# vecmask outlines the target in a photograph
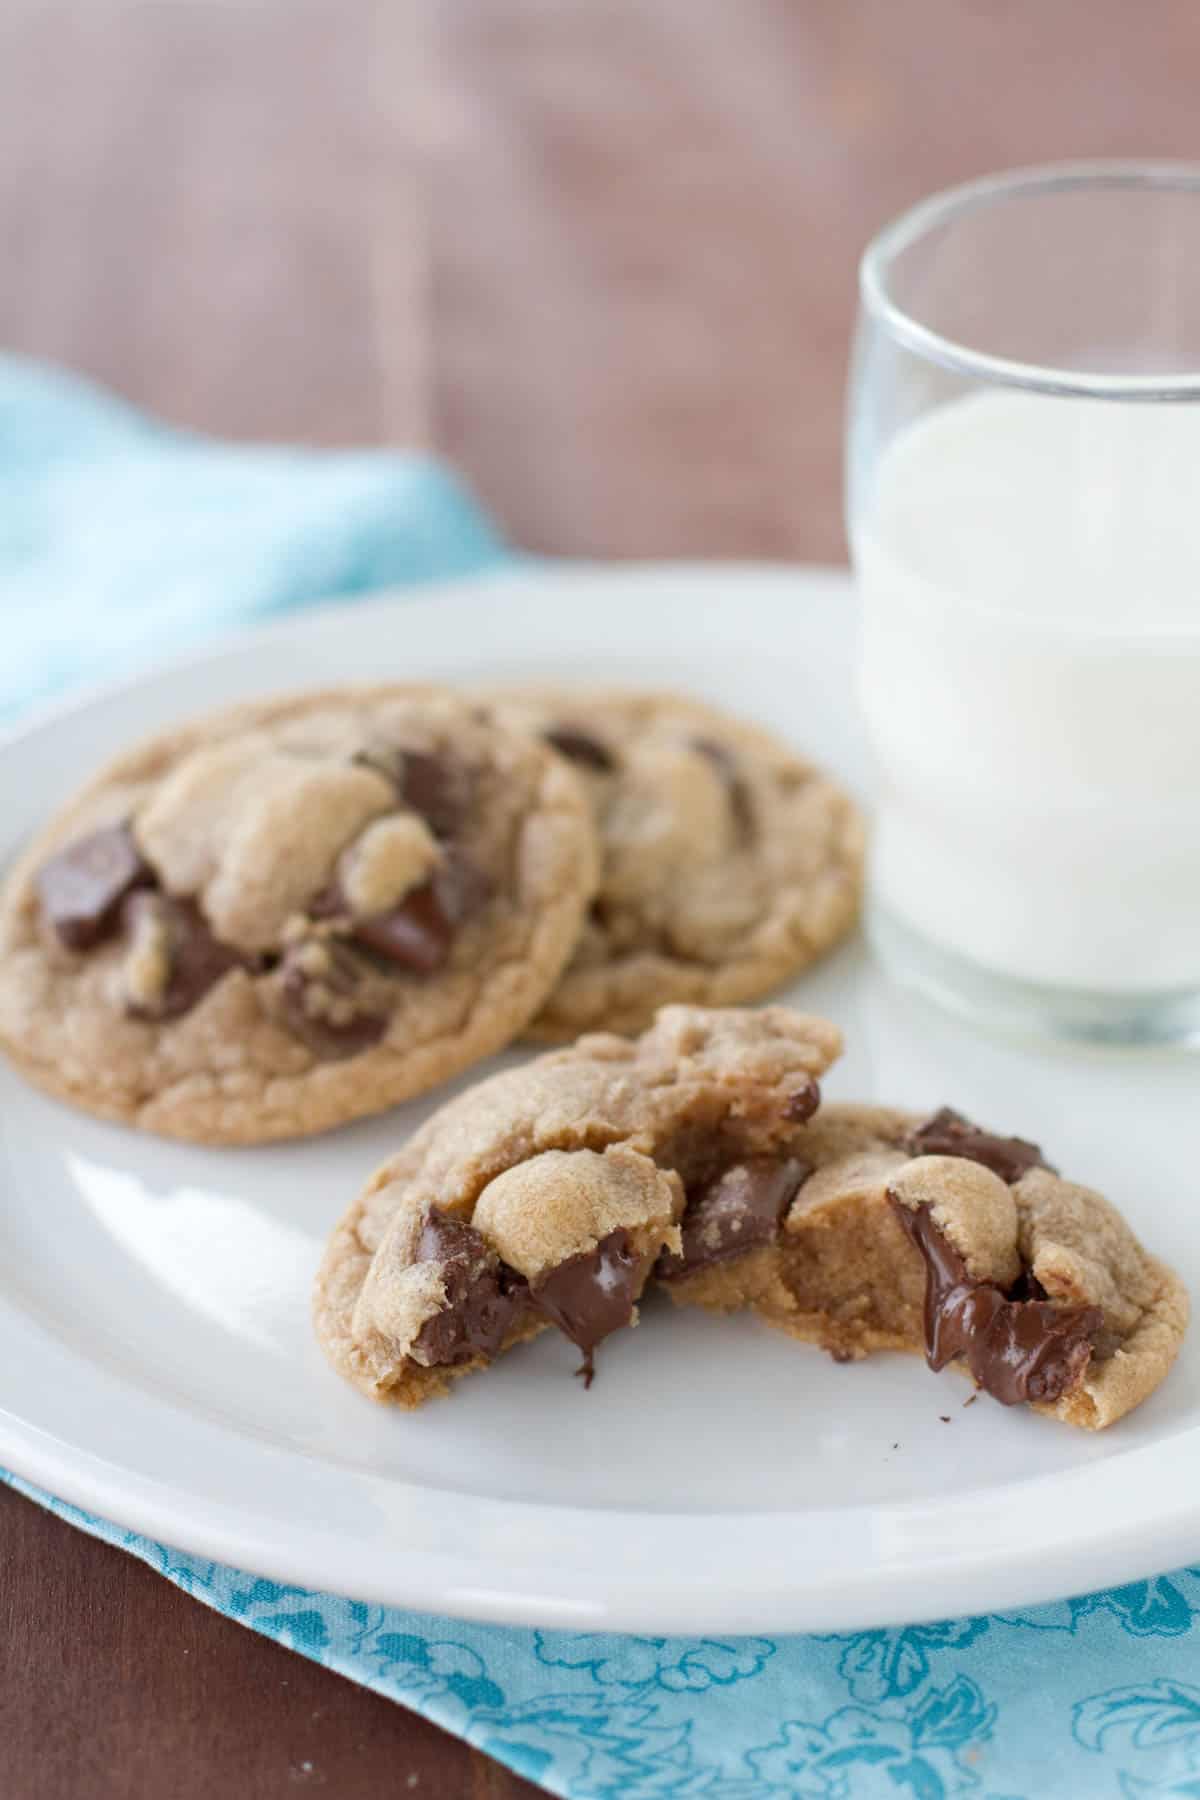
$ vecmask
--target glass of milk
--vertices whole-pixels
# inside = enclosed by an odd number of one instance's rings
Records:
[[[864,255],[848,429],[848,524],[862,602],[860,697],[881,780],[872,870],[871,929],[878,950],[899,978],[980,1019],[1070,1039],[1200,1044],[1200,165],[1065,164],[986,179],[928,200],[885,229]]]

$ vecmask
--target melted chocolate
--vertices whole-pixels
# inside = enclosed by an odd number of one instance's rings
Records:
[[[789,1095],[782,1109],[782,1116],[790,1122],[807,1123],[816,1113],[820,1105],[821,1095],[819,1085],[813,1077],[805,1076],[802,1085]]]
[[[663,1251],[654,1269],[657,1277],[667,1282],[740,1256],[750,1250],[774,1242],[781,1219],[812,1167],[799,1160],[760,1156],[734,1165],[689,1198],[681,1226],[682,1253]]]
[[[355,940],[379,956],[413,974],[430,975],[446,965],[458,928],[486,904],[494,890],[490,877],[461,852],[450,849],[429,880],[409,893],[399,905],[385,912],[356,920],[352,928]]]
[[[529,1287],[516,1272],[500,1261],[474,1226],[433,1209],[425,1220],[415,1253],[415,1261],[441,1263],[446,1298],[443,1308],[424,1323],[413,1344],[425,1366],[446,1366],[495,1355],[529,1303]]]
[[[258,960],[247,956],[216,938],[195,903],[152,892],[134,892],[125,899],[122,916],[128,930],[136,931],[141,913],[149,910],[166,930],[168,967],[167,982],[153,1009],[130,1008],[136,1016],[159,1020],[177,1017],[189,1012],[232,968],[258,969]]]
[[[594,1350],[601,1340],[630,1322],[642,1271],[641,1259],[633,1252],[628,1231],[620,1227],[602,1239],[594,1249],[568,1258],[530,1287],[532,1304],[582,1350],[584,1359],[579,1372],[589,1388],[594,1376]]]
[[[989,1168],[1007,1183],[1013,1184],[1034,1167],[1050,1168],[1038,1146],[1020,1138],[999,1136],[983,1130],[950,1108],[942,1108],[910,1133],[906,1146],[912,1155],[948,1155],[978,1162]]]
[[[120,924],[122,903],[133,890],[153,884],[153,872],[141,856],[127,823],[108,826],[72,842],[42,865],[34,880],[43,917],[64,947],[77,951],[88,950],[116,932]]]
[[[744,839],[753,834],[756,821],[752,794],[740,771],[736,758],[728,748],[716,740],[699,737],[691,740],[691,748],[706,758],[720,775],[726,786],[731,810],[739,833]]]
[[[924,1324],[927,1362],[936,1371],[955,1359],[964,1359],[978,1385],[1006,1406],[1031,1400],[1053,1402],[1076,1386],[1093,1355],[1093,1340],[1103,1328],[1103,1315],[1099,1308],[1057,1303],[1041,1298],[1014,1297],[1041,1288],[1027,1276],[1007,1295],[996,1285],[970,1276],[964,1259],[934,1222],[929,1205],[910,1210],[889,1195],[897,1219],[926,1265]]]
[[[614,757],[605,745],[581,728],[567,724],[551,726],[543,734],[544,740],[559,753],[574,762],[598,772],[605,773],[612,771],[616,765]]]
[[[289,1029],[317,1055],[329,1061],[350,1057],[376,1044],[385,1033],[388,1021],[384,1014],[359,1009],[358,997],[367,973],[360,958],[336,940],[322,940],[328,955],[327,968],[315,976],[304,967],[304,943],[291,947],[285,955],[281,967],[280,991],[284,1015]],[[308,998],[311,989],[323,988],[333,1001],[348,1001],[353,1009],[349,1019],[335,1021],[326,1010],[318,1013],[310,1010]]]
[[[441,1264],[446,1296],[442,1309],[423,1324],[413,1346],[425,1366],[443,1366],[495,1355],[523,1314],[531,1308],[555,1325],[584,1352],[581,1371],[589,1387],[594,1375],[594,1350],[603,1338],[629,1323],[642,1270],[642,1260],[632,1251],[628,1232],[621,1228],[607,1235],[593,1250],[567,1258],[532,1286],[497,1256],[474,1226],[434,1209],[427,1215],[413,1259]]]

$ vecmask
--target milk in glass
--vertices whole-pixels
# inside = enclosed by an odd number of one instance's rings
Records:
[[[1152,992],[1200,987],[1200,406],[1071,399],[993,390],[945,405],[900,432],[882,454],[856,522],[855,549],[863,606],[861,701],[879,763],[882,798],[874,851],[874,903],[925,938],[998,974],[1104,992]]]

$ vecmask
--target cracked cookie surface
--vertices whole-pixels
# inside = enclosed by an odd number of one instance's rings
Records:
[[[514,722],[551,744],[587,783],[603,852],[600,884],[575,954],[530,1033],[556,1040],[587,1030],[641,1031],[664,1002],[732,1005],[763,996],[801,971],[845,935],[857,915],[862,877],[863,827],[857,808],[836,782],[772,735],[699,702],[668,694],[563,689],[494,691],[490,696]]]
[[[232,709],[153,739],[116,760],[42,831],[11,872],[0,901],[0,1043],[27,1077],[89,1111],[170,1135],[218,1144],[306,1135],[388,1107],[445,1080],[518,1034],[553,986],[575,943],[597,873],[594,831],[579,781],[548,749],[499,725],[489,710],[431,688],[390,685],[293,696]]]
[[[375,1176],[335,1230],[318,1274],[313,1307],[318,1338],[336,1368],[371,1396],[415,1406],[519,1339],[556,1324],[589,1357],[599,1338],[635,1321],[635,1305],[657,1259],[684,1251],[678,1224],[686,1189],[745,1159],[781,1156],[797,1138],[819,1099],[815,1081],[840,1050],[840,1035],[829,1023],[775,1007],[752,1012],[672,1006],[636,1041],[600,1033],[482,1082],[448,1103]]]

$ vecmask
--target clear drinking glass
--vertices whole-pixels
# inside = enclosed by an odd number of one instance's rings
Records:
[[[862,605],[860,700],[881,777],[869,906],[871,931],[884,960],[901,979],[978,1018],[1067,1038],[1200,1044],[1200,165],[1067,164],[992,177],[932,198],[894,222],[869,246],[861,265],[861,307],[849,396],[846,510]]]

